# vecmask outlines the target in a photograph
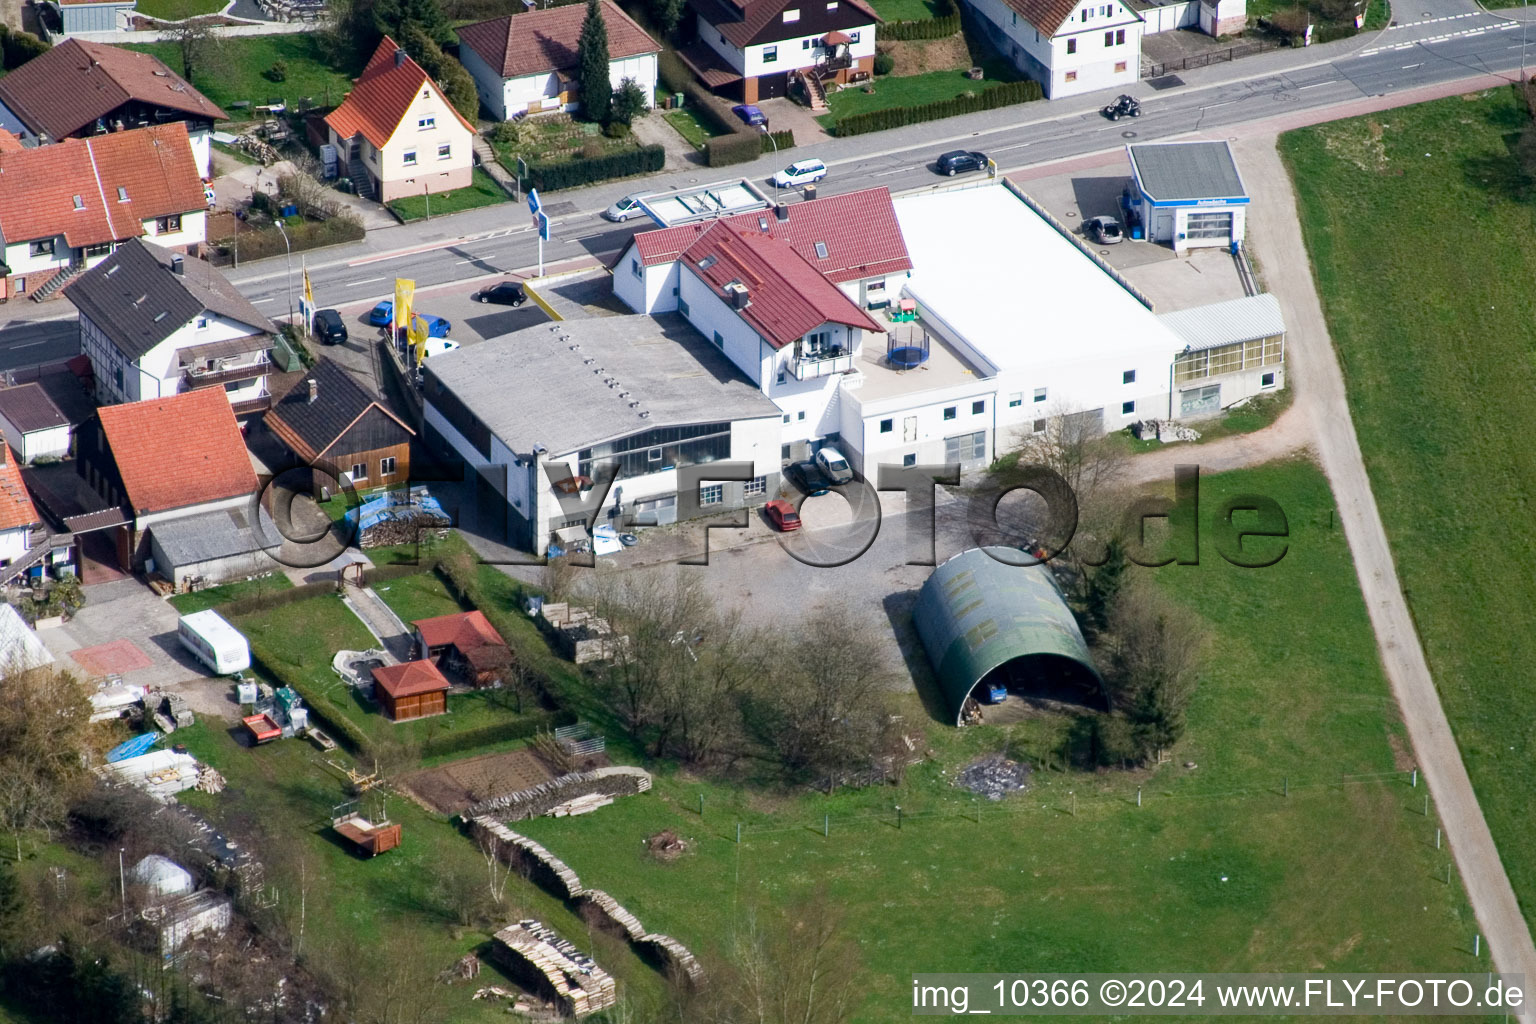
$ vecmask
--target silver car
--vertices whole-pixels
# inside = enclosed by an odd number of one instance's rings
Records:
[[[1098,216],[1089,219],[1084,224],[1084,230],[1086,235],[1098,244],[1115,244],[1124,240],[1124,232],[1118,220],[1111,216]]]
[[[638,194],[632,194],[618,200],[603,212],[602,216],[607,220],[619,223],[624,223],[631,217],[642,217],[646,216],[638,201]]]

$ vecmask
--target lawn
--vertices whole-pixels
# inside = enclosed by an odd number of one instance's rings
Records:
[[[352,79],[362,71],[361,63],[336,67],[329,62],[313,32],[258,36],[232,37],[221,41],[222,55],[208,67],[195,69],[191,84],[237,120],[254,115],[232,108],[239,101],[262,105],[277,97],[292,103],[310,96],[320,105],[336,105],[352,87]],[[128,48],[153,54],[179,74],[182,66],[175,42],[132,44]],[[288,65],[283,82],[272,82],[262,74],[280,60]]]
[[[428,572],[416,574],[378,583],[374,587],[375,591],[392,610],[408,625],[416,620],[455,613],[463,610],[459,603],[452,597],[436,574]]]
[[[936,17],[936,8],[940,6],[935,0],[872,0],[871,5],[882,20],[891,21],[923,20]]]
[[[663,771],[652,794],[579,819],[539,819],[519,825],[565,860],[589,883],[610,891],[645,922],[707,953],[717,953],[752,908],[814,898],[838,909],[859,945],[864,968],[845,981],[868,996],[854,1020],[879,1023],[897,1018],[914,971],[1329,970],[1478,969],[1469,947],[1474,924],[1459,887],[1443,882],[1448,855],[1434,849],[1435,819],[1420,817],[1421,796],[1401,770],[1402,728],[1380,666],[1342,531],[1329,528],[1332,495],[1315,465],[1297,461],[1202,480],[1203,508],[1239,492],[1274,496],[1290,517],[1290,551],[1278,565],[1263,571],[1236,569],[1215,556],[1208,538],[1201,566],[1156,570],[1155,583],[1202,618],[1212,635],[1186,738],[1167,765],[1144,773],[1040,771],[1029,795],[981,805],[951,787],[945,774],[976,754],[1004,750],[1037,764],[1064,723],[1053,719],[959,731],[929,723],[927,743],[939,757],[911,770],[899,788],[772,798]],[[651,858],[634,839],[671,827],[692,843],[689,854],[670,864]],[[923,716],[912,699],[908,720]]]
[[[280,572],[275,572],[252,580],[240,581],[173,596],[168,601],[183,615],[222,605],[239,598],[291,589],[293,585],[287,576]]]
[[[517,130],[525,134],[519,142],[498,141],[493,135],[490,140],[500,162],[512,174],[517,174],[517,157],[521,156],[528,162],[548,162],[581,156],[585,149],[595,156],[637,148],[639,144],[633,133],[617,140],[603,135],[600,125],[574,119],[571,115],[562,113],[529,117],[517,123]]]
[[[134,8],[135,13],[147,17],[171,21],[176,21],[198,16],[219,13],[228,5],[229,0],[141,0]]]
[[[468,187],[426,196],[415,196],[394,200],[386,205],[403,221],[407,222],[434,215],[439,216],[507,202],[510,198],[504,190],[479,167],[473,170],[472,184]]]
[[[818,122],[830,129],[838,118],[895,107],[917,106],[956,97],[968,92],[981,92],[1021,78],[1016,70],[1000,61],[989,61],[984,65],[986,77],[980,81],[970,80],[962,69],[942,70],[907,76],[891,75],[875,78],[872,93],[866,93],[858,86],[828,93],[829,112],[817,118]]]
[[[698,119],[690,110],[684,108],[664,112],[662,116],[686,140],[697,148],[703,149],[708,139],[717,135],[709,127]]]
[[[1509,89],[1497,89],[1285,134],[1280,147],[1297,182],[1302,222],[1330,331],[1343,365],[1354,423],[1401,580],[1444,707],[1526,919],[1536,924],[1536,845],[1530,841],[1536,798],[1529,776],[1536,749],[1536,539],[1530,528],[1529,503],[1536,490],[1536,453],[1523,432],[1536,417],[1536,394],[1525,380],[1533,366],[1536,254],[1529,242],[1533,224],[1530,185],[1511,156],[1510,144],[1527,118],[1519,98]],[[1413,245],[1381,244],[1411,231]]]

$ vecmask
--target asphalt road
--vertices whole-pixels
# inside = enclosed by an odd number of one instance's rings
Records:
[[[28,321],[9,326],[0,323],[0,371],[4,371],[65,360],[81,353],[77,322],[72,318],[67,320]],[[70,313],[74,313],[73,306],[68,306]]]
[[[1536,56],[1536,33],[1503,16],[1464,10],[1464,0],[1419,0],[1399,24],[1343,51],[1338,44],[1298,51],[1281,50],[1200,72],[1180,73],[1190,84],[1158,80],[1137,85],[1146,113],[1135,121],[1108,122],[1096,112],[1103,95],[1022,107],[936,122],[874,136],[830,140],[815,147],[832,171],[819,190],[825,196],[881,184],[899,192],[961,179],[938,179],[930,165],[941,150],[963,146],[988,152],[1004,171],[1112,150],[1132,139],[1146,141],[1222,130],[1315,109],[1399,93],[1488,74],[1517,74],[1523,60]],[[396,276],[415,279],[418,289],[463,284],[514,271],[532,273],[540,257],[525,206],[507,205],[374,233],[365,242],[311,254],[310,271],[319,304],[346,308],[388,296]],[[555,237],[544,245],[545,264],[615,254],[643,224],[612,225],[596,215],[619,195],[642,189],[665,189],[739,175],[762,180],[782,161],[771,157],[724,171],[703,168],[548,196]],[[269,260],[229,274],[265,313],[286,314],[289,288],[298,289],[298,259],[290,272],[283,260]],[[1200,84],[1215,71],[1229,74],[1240,69],[1251,73],[1239,80]],[[1050,111],[1052,116],[1022,124],[1018,116]]]

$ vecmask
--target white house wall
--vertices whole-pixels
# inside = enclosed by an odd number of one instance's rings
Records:
[[[813,66],[825,51],[821,41],[827,33],[823,32],[812,35],[790,38],[771,43],[757,44],[746,48],[744,54],[745,76],[750,78]],[[851,37],[857,36],[857,41],[849,43],[848,52],[853,59],[872,58],[875,53],[875,25],[872,23],[844,31]],[[776,60],[765,61],[765,51],[776,47]],[[792,26],[780,26],[788,32]]]
[[[30,536],[28,528],[22,527],[0,531],[0,563],[8,564],[26,554],[30,549]]]
[[[757,386],[762,387],[766,363],[765,352],[769,347],[741,316],[695,275],[689,272],[679,274],[680,298],[688,307],[687,318],[712,344],[718,332],[723,343],[716,346]]]
[[[745,66],[745,59],[742,51],[730,44],[716,28],[701,15],[696,15],[697,37],[705,42],[737,72],[742,72]]]
[[[614,268],[613,275],[614,290],[617,297],[637,313],[654,315],[655,313],[676,311],[680,274],[680,263],[674,262],[646,267],[640,259],[636,248],[632,243]]]
[[[992,27],[999,47],[1021,70],[1040,81],[1048,98],[1059,98],[1107,88],[1127,86],[1139,79],[1140,42],[1144,27],[1140,19],[1121,3],[1080,3],[1050,38],[1000,0],[966,0]],[[1125,43],[1104,44],[1104,32],[1125,32]],[[1069,40],[1075,40],[1076,53],[1068,53]],[[1083,21],[1083,11],[1089,11],[1088,19]],[[1123,62],[1124,70],[1115,70]]]
[[[0,429],[5,439],[18,454],[23,462],[29,463],[40,457],[67,455],[70,444],[70,427],[66,424],[34,431],[24,434],[5,418],[0,415]]]

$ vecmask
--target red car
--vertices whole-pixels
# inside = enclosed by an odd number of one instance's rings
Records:
[[[789,501],[782,499],[774,499],[766,503],[766,512],[770,522],[780,531],[787,532],[799,529],[801,525],[801,520],[793,504]]]

